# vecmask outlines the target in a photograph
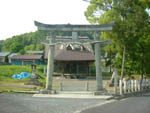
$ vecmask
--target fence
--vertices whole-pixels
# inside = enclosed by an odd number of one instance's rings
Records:
[[[135,92],[145,91],[144,90],[150,89],[150,80],[148,79],[144,79],[142,80],[120,80],[119,84],[120,88],[120,95],[127,94]]]

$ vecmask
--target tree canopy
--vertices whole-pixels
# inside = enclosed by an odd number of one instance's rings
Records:
[[[18,52],[22,54],[26,51],[29,50],[43,50],[43,46],[44,47],[41,43],[41,41],[45,40],[47,38],[45,37],[49,35],[49,33],[48,32],[42,31],[35,31],[37,32],[32,32],[19,35],[15,36],[14,36],[11,38],[9,38],[3,41],[2,46],[2,51],[7,51],[11,52],[18,53]]]
[[[112,32],[103,32],[101,36],[104,39],[108,39],[113,41],[112,45],[107,46],[105,49],[111,57],[111,61],[110,65],[113,65],[121,71],[121,68],[124,50],[126,51],[125,54],[125,74],[131,76],[132,74],[149,75],[150,73],[149,71],[150,63],[147,58],[150,58],[149,48],[150,50],[150,35],[149,31],[150,27],[150,16],[147,11],[149,10],[150,6],[150,1],[146,0],[91,0],[89,5],[85,13],[87,20],[91,23],[105,24],[114,21],[115,25]]]

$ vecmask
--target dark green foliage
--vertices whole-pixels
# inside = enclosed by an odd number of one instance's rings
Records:
[[[111,59],[106,62],[107,67],[109,65],[114,65],[119,71],[120,72],[121,70],[124,46],[126,47],[126,52],[125,57],[126,55],[125,68],[125,74],[130,76],[133,74],[146,75],[146,76],[150,75],[149,67],[150,67],[150,56],[149,52],[150,48],[150,35],[149,31],[150,27],[150,16],[145,10],[150,9],[149,5],[150,3],[146,0],[90,0],[91,4],[89,5],[85,14],[86,17],[89,22],[94,23],[105,24],[115,20],[115,24],[112,32],[103,32],[100,36],[104,38],[102,39],[108,39],[112,40],[112,45],[105,47],[105,50],[108,54],[109,59]],[[95,14],[102,12],[100,16]]]
[[[0,53],[2,50],[3,42],[5,41],[1,40],[0,41]]]
[[[25,54],[25,50],[23,49],[22,48],[19,52],[20,55],[24,55]]]
[[[15,42],[11,44],[10,49],[11,52],[16,53],[23,49],[23,45],[19,44],[21,43]]]

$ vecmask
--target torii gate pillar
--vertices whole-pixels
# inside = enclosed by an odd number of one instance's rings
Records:
[[[46,90],[52,90],[52,82],[53,78],[54,64],[54,51],[55,45],[49,45],[48,60],[47,71],[46,86]],[[55,36],[54,32],[51,32],[50,41],[49,39],[49,44],[55,43]]]
[[[49,48],[48,55],[47,70],[46,83],[46,88],[41,90],[40,92],[44,94],[50,94],[54,93],[55,94],[56,93],[55,90],[52,89],[53,76],[54,66],[54,59],[55,49],[55,45],[52,43],[55,43],[55,39],[56,35],[55,37],[55,32],[51,32],[51,35],[49,41],[49,46],[48,44]]]
[[[96,91],[99,91],[103,89],[102,77],[101,64],[101,56],[100,43],[95,43],[95,59],[96,63],[95,61],[96,65],[96,80],[97,86],[96,87]],[[95,41],[99,41],[100,32],[96,31],[95,33],[94,31],[94,39]]]

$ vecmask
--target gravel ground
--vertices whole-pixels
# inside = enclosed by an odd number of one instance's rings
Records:
[[[66,79],[59,77],[53,77],[53,81],[55,86],[54,85],[54,89],[58,90],[59,88],[60,90],[60,83],[62,83],[62,87],[63,91],[85,91],[87,84],[88,81],[89,91],[95,91],[96,89],[96,79]],[[103,80],[103,86],[104,88],[108,87],[108,82],[111,80]]]
[[[33,95],[19,94],[0,94],[0,113],[72,113],[78,110],[89,107],[105,102],[107,100],[99,99],[70,99],[64,98],[60,99],[56,98],[36,98],[31,96]]]

